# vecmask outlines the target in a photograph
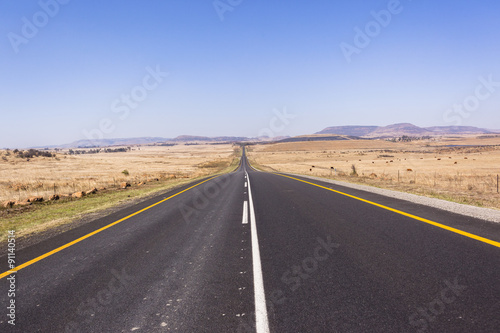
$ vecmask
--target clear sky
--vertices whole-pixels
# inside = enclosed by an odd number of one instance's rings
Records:
[[[445,0],[441,1],[421,0],[382,1],[352,0],[281,1],[257,0],[198,0],[184,1],[162,0],[135,1],[127,0],[66,0],[16,1],[0,0],[0,147],[23,147],[66,143],[90,136],[108,138],[150,136],[173,137],[184,134],[214,136],[224,135],[253,137],[260,134],[289,135],[311,134],[328,126],[347,125],[384,125],[409,121],[417,126],[462,125],[500,129],[500,2],[496,0]]]

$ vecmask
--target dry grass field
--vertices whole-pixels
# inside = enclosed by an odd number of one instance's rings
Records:
[[[407,142],[391,142],[383,140],[352,140],[282,143],[252,146],[247,150],[251,161],[264,170],[310,175],[359,183],[435,197],[473,205],[500,209],[500,196],[497,192],[497,174],[500,174],[500,136],[489,136],[477,137],[455,137]]]
[[[212,173],[216,170],[223,169],[230,164],[235,151],[233,146],[229,144],[219,145],[201,145],[151,146],[132,147],[130,151],[122,152],[74,155],[68,155],[68,150],[59,152],[53,157],[36,157],[29,159],[16,157],[12,152],[0,151],[0,202],[11,200],[21,201],[33,196],[43,196],[46,201],[52,194],[66,195],[95,188],[109,188],[118,187],[123,182],[136,183],[177,178],[194,178]]]

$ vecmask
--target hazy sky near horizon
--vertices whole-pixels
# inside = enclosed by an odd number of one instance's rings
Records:
[[[392,1],[343,0],[335,1],[204,0],[186,1],[159,0],[141,1],[52,0],[30,1],[0,1],[0,147],[24,147],[68,143],[78,139],[151,136],[172,137],[183,134],[213,136],[301,135],[314,133],[328,126],[351,125],[385,125],[407,121],[419,126],[463,125],[500,129],[500,2],[495,0],[455,1],[410,0]]]

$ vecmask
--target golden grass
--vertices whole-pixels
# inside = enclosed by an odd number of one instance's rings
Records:
[[[437,139],[404,143],[395,143],[382,140],[362,140],[285,143],[252,146],[248,149],[250,160],[265,170],[285,172],[330,178],[404,191],[487,207],[500,208],[500,196],[496,193],[497,176],[500,172],[500,136],[488,138],[466,137]],[[354,165],[357,175],[353,174],[352,165]]]
[[[32,196],[42,196],[47,200],[51,194],[69,194],[80,191],[103,187],[109,188],[118,187],[121,182],[137,183],[176,178],[193,178],[213,173],[215,169],[220,169],[228,166],[234,153],[234,146],[228,145],[178,145],[169,147],[153,146],[134,147],[132,151],[128,152],[75,155],[57,154],[57,158],[36,157],[29,160],[17,158],[12,155],[6,156],[6,151],[0,152],[0,203],[9,200],[23,200]],[[129,172],[128,176],[122,173],[125,169]]]

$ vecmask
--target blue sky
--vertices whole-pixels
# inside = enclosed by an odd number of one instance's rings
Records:
[[[464,125],[500,129],[500,3],[494,0],[464,1],[397,0],[385,1],[348,0],[340,1],[199,0],[187,1],[156,0],[146,1],[45,0],[37,1],[4,1],[0,1],[0,147],[23,147],[66,143],[90,136],[107,138],[149,136],[173,137],[184,134],[215,136],[221,135],[256,136],[266,131],[276,135],[297,135],[314,133],[328,126],[345,125],[385,125],[401,122],[410,122],[420,126],[447,125]],[[278,112],[294,115],[284,120],[275,119]]]

